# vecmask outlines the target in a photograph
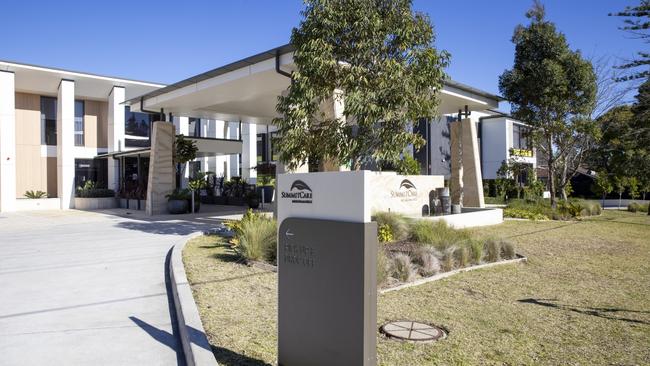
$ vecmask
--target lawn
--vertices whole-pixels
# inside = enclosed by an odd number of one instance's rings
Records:
[[[449,330],[448,339],[428,344],[401,343],[378,336],[378,359],[380,365],[473,365],[477,364],[610,365],[638,365],[650,363],[650,215],[607,210],[600,216],[573,222],[545,221],[541,222],[509,221],[501,225],[473,230],[478,236],[502,236],[516,243],[518,252],[530,258],[527,264],[507,265],[464,273],[439,281],[378,296],[378,326],[389,320],[407,319],[433,323]],[[201,237],[189,242],[184,252],[184,261],[205,328],[219,363],[227,365],[255,365],[276,364],[276,273],[240,264],[232,252],[216,237]]]

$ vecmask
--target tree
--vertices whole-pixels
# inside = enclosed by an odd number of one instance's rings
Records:
[[[423,139],[412,132],[412,123],[420,118],[434,116],[438,103],[438,92],[442,89],[445,76],[443,69],[448,65],[449,55],[434,48],[434,32],[428,16],[412,10],[412,0],[306,0],[301,24],[292,31],[291,42],[295,48],[294,61],[296,68],[292,75],[292,82],[285,95],[278,98],[277,110],[282,117],[273,120],[280,130],[280,159],[293,169],[311,159],[345,164],[349,162],[353,169],[359,169],[364,163],[396,162],[407,145],[421,146]],[[343,105],[342,118],[323,112],[323,106],[339,103]]]
[[[174,162],[181,177],[183,176],[185,171],[186,163],[195,159],[198,151],[198,147],[194,141],[185,139],[185,136],[181,134],[176,136],[174,154]],[[176,182],[177,187],[180,187],[180,182]]]
[[[602,194],[602,207],[605,208],[605,201],[607,194],[611,193],[614,188],[611,180],[607,173],[603,171],[596,173],[594,192]]]
[[[556,208],[556,193],[558,189],[563,191],[569,181],[569,164],[580,166],[585,157],[596,129],[593,120],[588,116],[594,109],[596,90],[596,78],[591,63],[583,59],[580,52],[569,49],[565,36],[556,29],[555,25],[545,19],[545,9],[539,1],[535,1],[533,7],[525,15],[532,21],[526,26],[520,25],[515,30],[512,40],[515,45],[515,58],[513,68],[504,72],[500,77],[499,84],[500,91],[511,103],[513,116],[533,126],[532,136],[539,153],[543,154],[548,165],[549,186],[551,193],[551,205]],[[558,182],[558,171],[562,179]]]
[[[624,176],[615,176],[613,180],[613,184],[616,191],[619,195],[619,202],[618,207],[620,211],[621,206],[622,196],[625,191],[626,187],[628,183],[628,178]]]
[[[620,29],[630,33],[635,37],[640,39],[646,44],[650,43],[650,33],[647,32],[650,30],[650,0],[641,0],[639,6],[628,6],[622,11],[608,14],[611,16],[617,16],[627,18],[623,21],[624,25]],[[633,72],[629,75],[618,78],[621,81],[650,78],[650,72],[647,67],[650,67],[650,52],[645,51],[641,51],[636,54],[640,57],[617,67],[621,69],[636,69],[640,67],[645,69]]]

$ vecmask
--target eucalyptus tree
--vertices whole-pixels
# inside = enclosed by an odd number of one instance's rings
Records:
[[[555,24],[545,19],[544,6],[536,0],[526,15],[531,21],[527,26],[520,25],[516,27],[512,40],[515,45],[515,56],[513,68],[504,72],[499,79],[500,92],[511,102],[513,116],[532,125],[533,129],[532,137],[539,153],[544,154],[548,164],[549,187],[551,192],[551,205],[556,207],[555,195],[557,191],[565,192],[564,188],[568,185],[568,164],[579,165],[584,160],[594,134],[597,130],[595,124],[589,115],[593,111],[596,97],[596,77],[591,63],[583,58],[580,52],[571,50],[564,35],[556,29]],[[558,180],[558,174],[563,179]]]
[[[435,116],[439,102],[438,95],[446,76],[444,70],[449,61],[449,54],[434,47],[435,34],[428,15],[412,10],[412,0],[306,0],[301,24],[292,31],[291,42],[295,49],[293,58],[296,66],[290,87],[278,101],[277,110],[282,117],[273,120],[280,130],[280,159],[293,169],[311,159],[333,162],[340,165],[349,163],[353,169],[359,169],[364,163],[397,162],[407,146],[421,147],[423,139],[412,132],[412,123],[422,117]],[[339,116],[324,112],[323,106],[333,102],[342,107]]]

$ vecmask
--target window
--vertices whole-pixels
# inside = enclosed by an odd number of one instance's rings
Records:
[[[518,124],[513,124],[513,148],[517,149],[526,150],[530,150],[531,143],[530,142],[529,132],[529,128],[522,126]]]
[[[84,146],[84,120],[85,108],[84,101],[80,100],[75,100],[75,112],[74,125],[75,129],[74,132],[74,136],[75,146]]]
[[[191,161],[193,162],[189,162],[189,178],[192,179],[196,179],[201,171],[201,162],[199,161]]]
[[[263,133],[261,134],[257,134],[257,162],[259,163],[268,161],[267,152],[267,134]]]
[[[45,145],[56,145],[57,143],[56,129],[57,111],[57,99],[52,97],[46,97],[42,96],[40,99],[41,125],[41,143]]]
[[[279,159],[279,150],[277,146],[276,147],[277,142],[277,138],[279,137],[277,132],[271,132],[270,135],[270,139],[271,147],[270,152],[271,150],[271,160],[274,161],[278,161]]]
[[[197,137],[201,137],[201,119],[199,118],[189,118],[188,121],[188,136]]]
[[[107,188],[108,163],[107,159],[75,159],[75,187],[83,187],[87,181],[91,181],[95,182],[98,188]]]
[[[125,134],[127,135],[150,138],[150,133],[151,125],[155,120],[155,115],[150,114],[146,113],[136,112],[131,112],[129,106],[125,106]]]

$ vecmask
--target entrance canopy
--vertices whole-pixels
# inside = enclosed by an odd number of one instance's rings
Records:
[[[290,78],[286,75],[296,68],[293,62],[293,45],[284,45],[193,77],[154,91],[128,101],[132,109],[159,110],[175,115],[196,117],[229,121],[244,121],[248,123],[271,124],[272,119],[278,116],[276,109],[278,98],[290,85]],[[500,97],[453,81],[446,81],[441,94],[440,114],[451,114],[468,106],[469,110],[477,111],[497,108]]]

